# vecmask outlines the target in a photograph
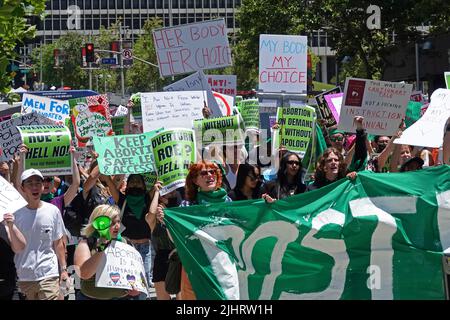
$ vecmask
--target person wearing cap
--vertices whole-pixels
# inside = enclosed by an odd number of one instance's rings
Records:
[[[68,277],[64,242],[63,238],[65,230],[63,220],[59,210],[56,206],[42,201],[41,197],[43,190],[43,184],[44,178],[41,172],[35,169],[27,169],[21,175],[21,191],[28,204],[14,213],[17,227],[22,232],[25,237],[26,243],[25,249],[21,252],[16,254],[14,260],[18,277],[18,284],[20,289],[26,296],[27,300],[58,300],[60,289],[59,285],[60,281],[66,281]]]

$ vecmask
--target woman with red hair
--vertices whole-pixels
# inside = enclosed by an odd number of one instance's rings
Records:
[[[222,187],[222,172],[216,163],[202,161],[190,166],[188,175],[186,179],[185,188],[185,200],[183,200],[180,206],[184,207],[187,206],[214,203],[231,202],[232,200],[228,196],[226,191]],[[182,269],[181,284],[181,300],[195,300],[196,297],[184,268]],[[158,206],[157,219],[162,222],[164,217],[164,214],[162,206]]]

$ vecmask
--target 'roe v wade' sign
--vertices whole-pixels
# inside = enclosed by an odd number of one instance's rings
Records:
[[[220,68],[232,65],[231,54],[231,50],[228,42],[226,25],[224,19],[217,19],[199,23],[182,25],[174,27],[153,30],[153,39],[156,50],[160,74],[162,77],[193,72],[199,70]]]
[[[288,93],[306,93],[307,89],[307,36],[273,35],[262,34],[260,36],[259,53],[259,90],[266,92],[280,92],[284,91]]]

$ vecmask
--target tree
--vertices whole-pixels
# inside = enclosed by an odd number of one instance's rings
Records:
[[[0,50],[0,93],[7,93],[10,89],[10,84],[13,77],[6,71],[9,63],[9,59],[13,59],[17,56],[14,50],[17,44],[28,38],[33,38],[35,35],[35,26],[31,26],[27,23],[26,16],[35,15],[41,15],[45,9],[45,0],[5,0],[0,2],[0,37],[1,41]]]

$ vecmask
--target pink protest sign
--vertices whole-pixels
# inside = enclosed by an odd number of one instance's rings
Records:
[[[333,94],[325,95],[324,97],[327,103],[327,105],[330,110],[331,111],[333,116],[336,121],[336,123],[340,123],[339,122],[341,107],[342,103],[343,93],[336,93],[338,94]]]
[[[203,69],[213,69],[220,68],[232,65],[231,52],[228,41],[226,25],[224,19],[217,19],[199,23],[195,23],[153,30],[153,38],[156,51],[160,74],[163,77],[194,72]]]

